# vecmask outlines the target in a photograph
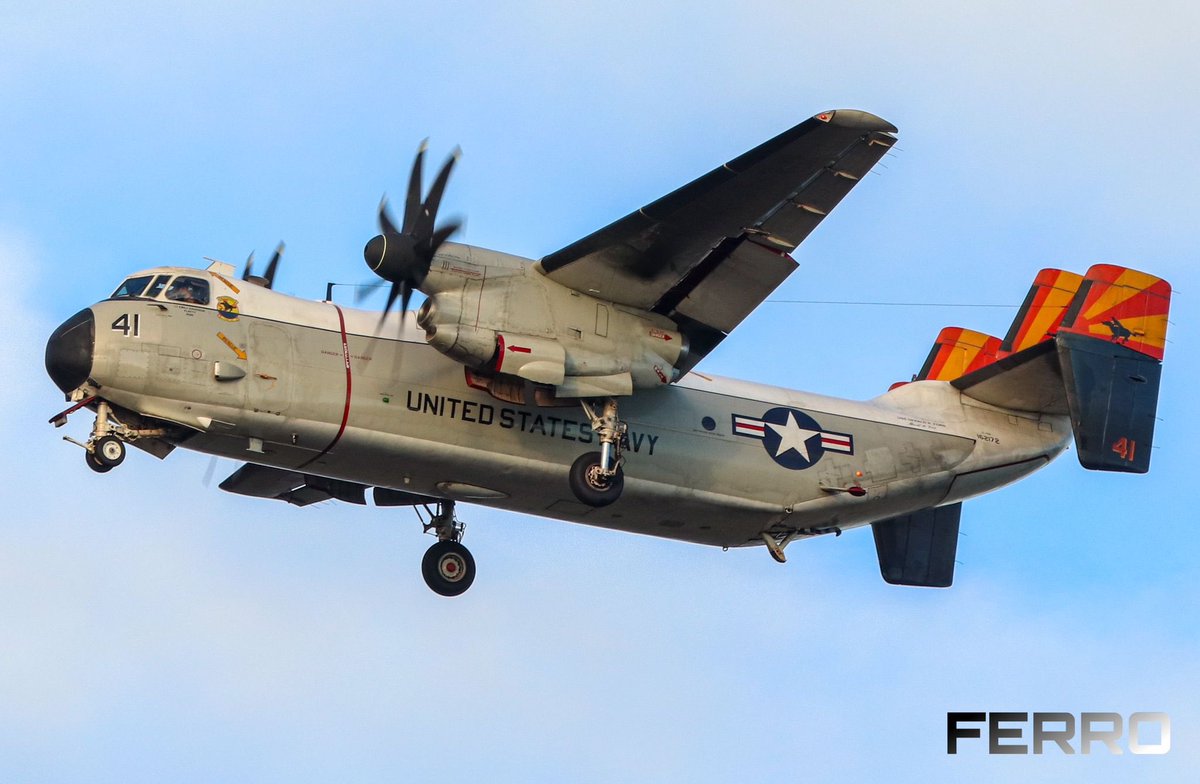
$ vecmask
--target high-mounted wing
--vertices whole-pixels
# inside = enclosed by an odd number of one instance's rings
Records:
[[[705,355],[798,266],[789,254],[895,143],[895,127],[875,115],[854,109],[823,112],[662,198],[539,261],[542,272],[569,288],[623,305],[650,310],[673,319],[690,340],[694,361]]]

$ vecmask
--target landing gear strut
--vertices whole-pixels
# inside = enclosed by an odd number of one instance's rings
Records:
[[[602,413],[598,415],[593,407],[585,401],[581,404],[601,445],[601,451],[585,453],[575,460],[569,472],[569,484],[574,494],[583,503],[597,508],[611,504],[619,498],[623,489],[622,449],[627,446],[627,425],[618,418],[618,408],[616,399],[609,398],[605,400]]]
[[[465,527],[454,515],[455,501],[446,500],[438,503],[437,512],[424,527],[426,532],[434,532],[440,540],[428,549],[422,561],[422,574],[428,586],[435,592],[443,596],[457,596],[466,591],[474,581],[476,569],[474,560],[468,549],[460,543]]]
[[[85,449],[85,461],[89,468],[99,473],[106,473],[122,463],[126,455],[126,443],[144,437],[152,438],[165,436],[166,431],[160,428],[150,429],[134,429],[122,422],[115,415],[110,404],[104,400],[87,396],[68,409],[51,418],[50,422],[57,427],[66,424],[69,415],[96,402],[96,415],[91,434],[85,444],[68,436],[63,439]]]

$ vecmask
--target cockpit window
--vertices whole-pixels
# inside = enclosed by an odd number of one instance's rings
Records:
[[[165,275],[158,275],[148,289],[144,292],[143,296],[147,298],[156,298],[160,296],[168,281],[171,276]]]
[[[151,280],[151,276],[138,276],[126,279],[112,294],[110,298],[127,298],[140,296]]]
[[[207,305],[210,300],[210,291],[208,281],[194,277],[180,276],[175,278],[167,289],[166,294],[166,299],[190,304]]]

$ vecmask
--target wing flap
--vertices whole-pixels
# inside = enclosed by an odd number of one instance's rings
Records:
[[[678,315],[727,334],[739,323],[799,265],[783,251],[769,249],[746,237],[737,237],[720,242],[691,273],[651,309],[679,321]]]

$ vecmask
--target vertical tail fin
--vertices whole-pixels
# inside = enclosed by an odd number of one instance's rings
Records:
[[[1159,361],[1163,359],[1171,292],[1171,286],[1165,281],[1149,274],[1113,265],[1094,265],[1088,271],[1063,320],[1061,331],[1095,338],[1126,346]]]
[[[998,358],[1001,342],[999,338],[959,327],[946,327],[941,330],[924,364],[914,380],[932,380],[951,381],[993,362]]]
[[[1056,341],[1079,460],[1084,467],[1097,470],[1145,473],[1149,468],[1171,292],[1169,283],[1152,275],[1112,265],[1096,265],[1090,268],[1064,317]]]
[[[1056,269],[1044,269],[1039,272],[1007,334],[1001,345],[1001,350],[1006,354],[1015,353],[1052,338],[1063,320],[1077,292],[1083,283],[1084,277],[1074,273]]]

